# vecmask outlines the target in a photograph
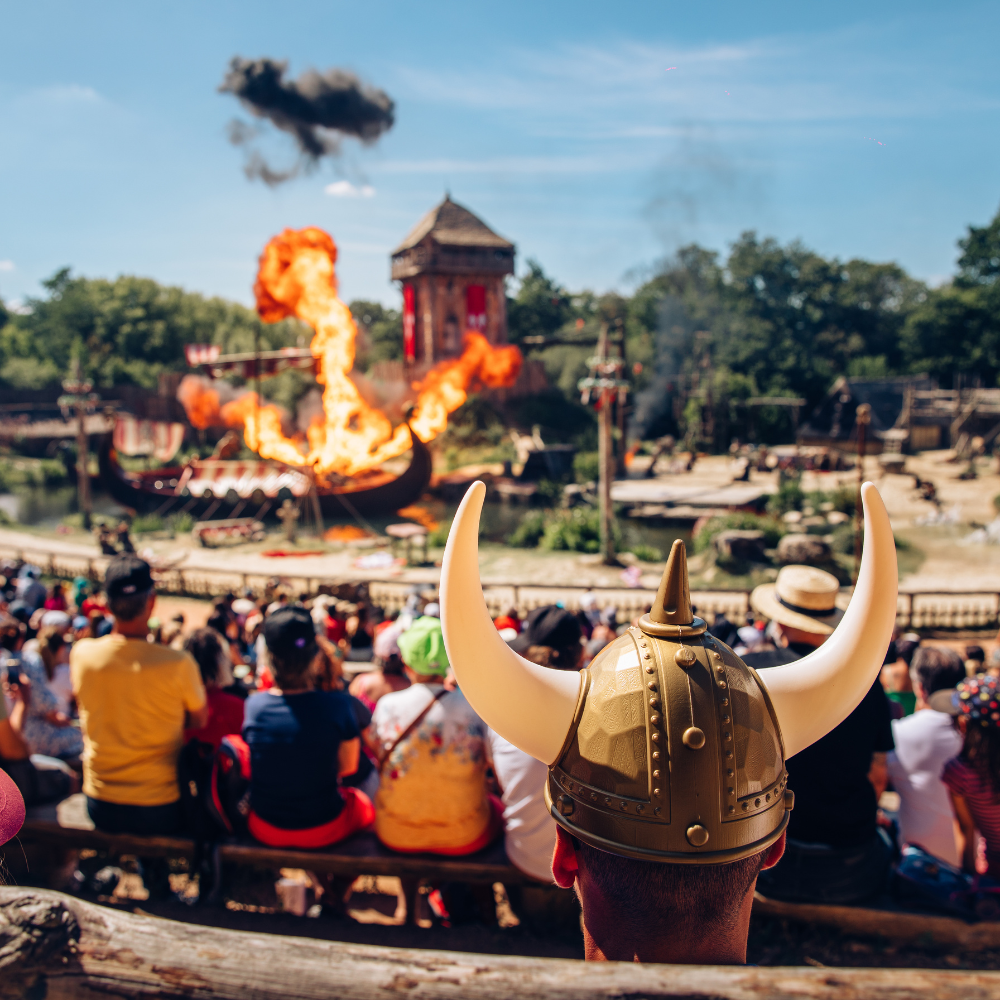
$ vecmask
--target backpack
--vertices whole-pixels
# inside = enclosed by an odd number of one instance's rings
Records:
[[[250,810],[250,785],[251,769],[250,748],[240,735],[227,735],[221,740],[219,748],[215,753],[206,808],[217,828],[230,836],[244,836],[247,831],[247,822]]]

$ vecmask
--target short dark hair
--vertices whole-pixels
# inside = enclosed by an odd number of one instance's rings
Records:
[[[915,653],[920,646],[920,640],[904,639],[896,641],[897,656],[910,666]]]
[[[985,662],[985,652],[982,646],[977,644],[965,645],[965,658],[968,660],[974,660],[980,662]]]
[[[644,936],[659,927],[676,934],[681,927],[689,934],[729,925],[736,916],[740,903],[751,890],[764,864],[768,849],[737,861],[720,864],[674,864],[632,859],[605,852],[574,839],[578,862],[585,875],[594,881],[603,896],[615,909],[615,918]]]
[[[964,665],[960,656],[952,649],[945,647],[932,647],[922,646],[915,651],[911,665],[911,672],[924,690],[925,695],[929,696],[937,691],[955,688],[966,676]]]
[[[218,679],[221,659],[224,654],[223,644],[217,631],[211,628],[206,627],[194,631],[187,639],[184,644],[184,648],[194,659],[198,665],[203,681],[207,684],[217,683]]]
[[[142,615],[153,590],[146,590],[130,594],[126,594],[113,597],[108,594],[108,607],[114,617],[120,621],[129,622],[136,620]]]

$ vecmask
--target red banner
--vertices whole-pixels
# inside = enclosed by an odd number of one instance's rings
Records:
[[[411,284],[406,284],[403,289],[403,340],[404,358],[406,362],[414,362],[416,358],[415,313],[415,287]]]
[[[466,323],[466,329],[475,331],[485,334],[486,328],[486,288],[481,285],[468,285],[466,291],[466,308],[467,312]]]

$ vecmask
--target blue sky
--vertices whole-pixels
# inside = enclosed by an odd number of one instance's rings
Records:
[[[940,282],[953,268],[956,240],[970,223],[985,224],[1000,203],[1000,3],[717,3],[548,2],[466,3],[214,2],[0,2],[5,41],[0,70],[0,295],[9,300],[39,293],[38,282],[64,264],[90,277],[132,273],[249,303],[257,257],[268,238],[286,226],[321,225],[339,242],[341,295],[399,302],[388,276],[388,253],[446,190],[517,244],[519,273],[530,256],[569,288],[629,289],[676,247],[691,240],[722,250],[745,229],[804,243],[825,254],[897,261],[918,276]],[[242,113],[234,97],[216,91],[233,55],[287,59],[291,76],[309,67],[345,66],[396,100],[396,126],[373,148],[346,141],[341,160],[273,190],[243,177],[240,152],[226,141],[226,124]],[[324,190],[338,181],[375,189],[369,196],[335,196]],[[276,136],[267,147],[277,162],[292,160],[292,150]]]

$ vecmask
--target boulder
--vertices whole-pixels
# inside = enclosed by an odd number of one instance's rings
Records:
[[[778,562],[782,564],[820,565],[830,562],[832,558],[832,550],[830,544],[821,538],[814,535],[802,534],[789,534],[781,538],[778,545],[777,554]]]
[[[724,558],[753,562],[766,562],[765,552],[765,537],[764,532],[757,530],[740,530],[732,529],[720,532],[714,539],[714,544],[719,555]]]

